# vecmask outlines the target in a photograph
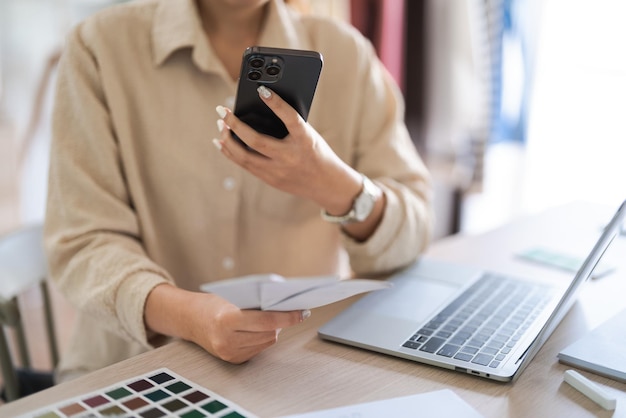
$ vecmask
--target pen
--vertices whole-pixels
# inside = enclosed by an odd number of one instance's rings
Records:
[[[610,396],[609,394],[596,384],[574,370],[566,370],[563,380],[579,391],[598,404],[603,408],[607,410],[614,410],[616,407],[616,398]]]

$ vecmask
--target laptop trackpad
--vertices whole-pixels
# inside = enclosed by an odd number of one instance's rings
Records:
[[[407,319],[411,321],[421,322],[429,316],[439,308],[446,305],[461,286],[454,283],[420,277],[399,277],[393,281],[395,287],[368,295],[366,309],[373,313],[382,314],[386,316]]]

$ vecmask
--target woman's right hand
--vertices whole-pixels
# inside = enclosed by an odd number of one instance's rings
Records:
[[[299,324],[310,315],[310,311],[295,311],[285,312],[250,310],[242,310],[217,295],[183,290],[168,284],[163,284],[155,287],[148,296],[144,313],[146,325],[152,331],[166,335],[177,337],[194,342],[216,357],[235,364],[243,363],[277,342],[280,329]]]

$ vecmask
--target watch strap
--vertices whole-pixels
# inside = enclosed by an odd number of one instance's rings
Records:
[[[365,220],[369,216],[374,205],[374,201],[376,197],[372,190],[376,187],[371,180],[361,173],[362,179],[362,187],[360,193],[354,200],[351,208],[346,214],[337,216],[328,214],[323,208],[321,211],[321,217],[326,221],[344,225]],[[361,214],[362,218],[360,219],[356,209],[357,202],[362,199],[371,199],[371,209],[365,214]]]

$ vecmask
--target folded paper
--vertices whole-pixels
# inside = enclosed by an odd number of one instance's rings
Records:
[[[393,284],[382,280],[356,279],[341,280],[336,276],[321,276],[292,278],[288,279],[276,274],[262,274],[241,277],[205,284],[200,287],[202,291],[218,295],[242,309],[255,309],[279,311],[310,309],[328,304],[362,293],[388,288]]]

